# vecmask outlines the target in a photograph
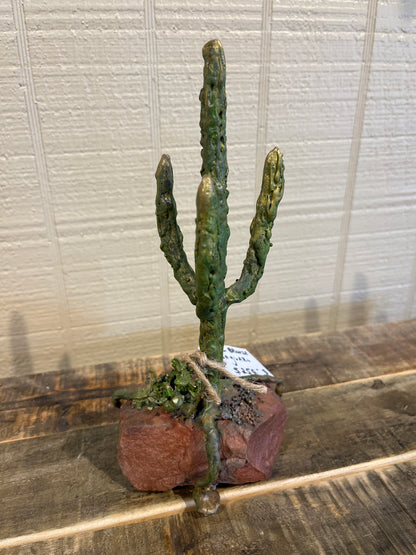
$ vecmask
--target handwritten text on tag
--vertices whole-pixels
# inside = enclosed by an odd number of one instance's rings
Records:
[[[223,357],[227,370],[239,377],[246,377],[256,375],[273,376],[273,374],[269,371],[250,353],[246,349],[242,348],[225,345],[224,348]]]

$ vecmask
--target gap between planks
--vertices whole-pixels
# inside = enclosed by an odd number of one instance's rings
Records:
[[[24,545],[53,540],[67,536],[82,534],[119,526],[124,526],[147,520],[165,517],[192,509],[196,505],[191,497],[183,499],[177,499],[160,503],[155,503],[147,507],[128,511],[124,513],[117,513],[109,516],[59,528],[8,538],[0,540],[0,550]],[[280,480],[272,480],[248,485],[231,487],[220,491],[221,503],[236,501],[244,498],[273,493],[278,491],[294,489],[315,483],[332,480],[400,464],[416,461],[416,449],[403,454],[376,459],[366,462],[312,474]]]

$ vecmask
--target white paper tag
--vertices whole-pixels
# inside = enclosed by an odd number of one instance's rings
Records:
[[[273,376],[273,374],[268,370],[250,353],[246,349],[224,345],[223,359],[226,365],[226,369],[235,375],[242,378],[253,375],[258,375]]]

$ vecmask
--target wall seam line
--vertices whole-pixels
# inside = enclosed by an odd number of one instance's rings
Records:
[[[26,106],[29,128],[34,154],[36,170],[40,191],[46,231],[52,257],[54,276],[57,289],[60,325],[64,335],[65,349],[71,360],[73,355],[71,326],[68,300],[63,265],[63,261],[56,221],[53,193],[50,184],[45,150],[32,70],[29,45],[27,33],[23,0],[11,0],[11,3],[20,68]]]
[[[150,126],[152,146],[151,153],[151,162],[155,173],[161,154],[160,109],[159,98],[158,56],[157,47],[155,11],[154,0],[145,0],[144,5],[144,22],[146,42],[147,68],[148,91],[149,97]],[[169,282],[168,263],[160,252],[159,261],[160,308],[161,324],[161,340],[162,354],[165,355],[169,354],[170,346],[170,328],[171,324],[169,294]]]
[[[256,205],[257,197],[261,187],[262,175],[264,163],[265,148],[267,141],[267,133],[270,79],[271,48],[272,32],[273,0],[263,0],[262,5],[262,13],[260,55],[257,119],[256,142],[255,175],[256,180],[253,188],[254,194],[254,206]],[[255,341],[257,336],[259,304],[259,289],[257,287],[250,305],[250,316],[252,321],[249,334],[250,341]]]
[[[329,314],[329,330],[334,331],[337,327],[342,289],[351,220],[351,215],[355,190],[361,142],[369,84],[377,15],[377,0],[368,0],[365,33],[359,83],[350,149],[342,217],[341,221],[333,288],[333,300]]]

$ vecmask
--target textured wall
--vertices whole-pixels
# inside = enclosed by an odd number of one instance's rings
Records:
[[[0,3],[0,208],[1,212],[0,375],[20,374],[196,347],[197,323],[194,312],[159,251],[154,214],[154,172],[162,151],[170,154],[174,166],[177,202],[186,248],[192,259],[196,192],[200,177],[198,93],[202,83],[202,44],[213,37],[222,40],[226,52],[228,75],[228,124],[230,212],[229,279],[234,280],[240,273],[265,154],[276,143],[285,155],[287,187],[264,277],[254,297],[230,310],[227,341],[237,344],[259,338],[416,316],[416,193],[415,178],[416,4],[411,0],[148,0],[13,0]]]

